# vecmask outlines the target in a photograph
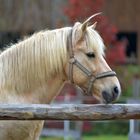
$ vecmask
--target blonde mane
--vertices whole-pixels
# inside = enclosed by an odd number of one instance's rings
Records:
[[[21,92],[23,93],[26,88],[27,91],[32,89],[36,86],[41,86],[44,82],[45,84],[46,80],[50,78],[57,73],[64,73],[63,68],[63,67],[66,62],[68,58],[67,49],[67,40],[72,28],[70,27],[65,27],[67,28],[63,28],[50,31],[42,31],[33,35],[25,40],[13,45],[9,48],[0,54],[0,89],[4,89],[7,85],[11,91]],[[98,50],[98,52],[103,53],[103,44],[101,39],[97,32],[93,30],[89,29],[87,31],[87,39],[90,47],[92,45],[94,50]]]

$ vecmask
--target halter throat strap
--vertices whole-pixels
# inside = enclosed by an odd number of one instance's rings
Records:
[[[68,37],[68,43],[67,47],[68,45],[69,59],[69,67],[68,76],[68,80],[72,83],[74,83],[73,78],[73,65],[75,60],[74,57],[74,53],[73,49],[72,38],[73,28],[72,28]]]

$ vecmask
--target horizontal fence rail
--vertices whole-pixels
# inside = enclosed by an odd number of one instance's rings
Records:
[[[101,120],[117,120],[128,119],[140,119],[140,104],[112,104],[104,105],[100,104],[96,105],[87,104],[76,104],[48,105],[34,104],[30,105],[18,104],[0,104],[0,120],[90,120],[94,121]]]

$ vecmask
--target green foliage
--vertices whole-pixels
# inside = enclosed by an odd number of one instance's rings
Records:
[[[86,137],[83,138],[83,140],[94,140],[92,139],[97,140],[128,140],[128,137],[127,136],[123,136],[119,135],[121,136],[117,135],[119,136],[113,135],[100,135],[100,136]]]
[[[86,131],[86,134],[91,135],[95,135],[93,136],[98,135],[127,135],[129,130],[128,121],[107,121],[103,122],[92,122],[92,130],[89,132],[87,133]],[[123,129],[122,127],[123,125]]]
[[[92,128],[90,132],[84,132],[82,138],[84,140],[93,140],[91,139],[100,140],[127,140],[127,139],[126,135],[127,137],[129,130],[128,121],[107,121],[103,122],[91,122],[92,124]],[[61,137],[49,137],[45,138],[41,138],[40,140],[63,140],[63,138]],[[71,137],[69,140],[73,140]]]
[[[122,91],[122,95],[125,97],[131,97],[132,95],[132,83],[135,78],[140,78],[140,66],[136,65],[125,65],[121,66],[117,66],[116,65],[115,70],[119,79],[121,83]]]
[[[57,137],[44,137],[40,138],[40,140],[63,140],[63,138]]]
[[[127,136],[117,135],[119,136],[115,135],[107,135],[93,136],[86,136],[86,135],[82,137],[82,140],[128,140],[128,137]],[[39,140],[63,140],[63,138],[51,137],[47,137],[49,138],[42,138]],[[72,140],[71,138],[70,140]]]

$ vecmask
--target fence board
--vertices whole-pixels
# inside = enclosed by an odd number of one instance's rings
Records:
[[[90,120],[94,121],[101,120],[112,120],[131,119],[140,119],[140,104],[114,104],[104,105],[100,104],[96,105],[75,104],[71,104],[53,105],[46,105],[34,104],[30,105],[18,104],[14,105],[10,104],[1,104],[0,107],[0,120]]]

